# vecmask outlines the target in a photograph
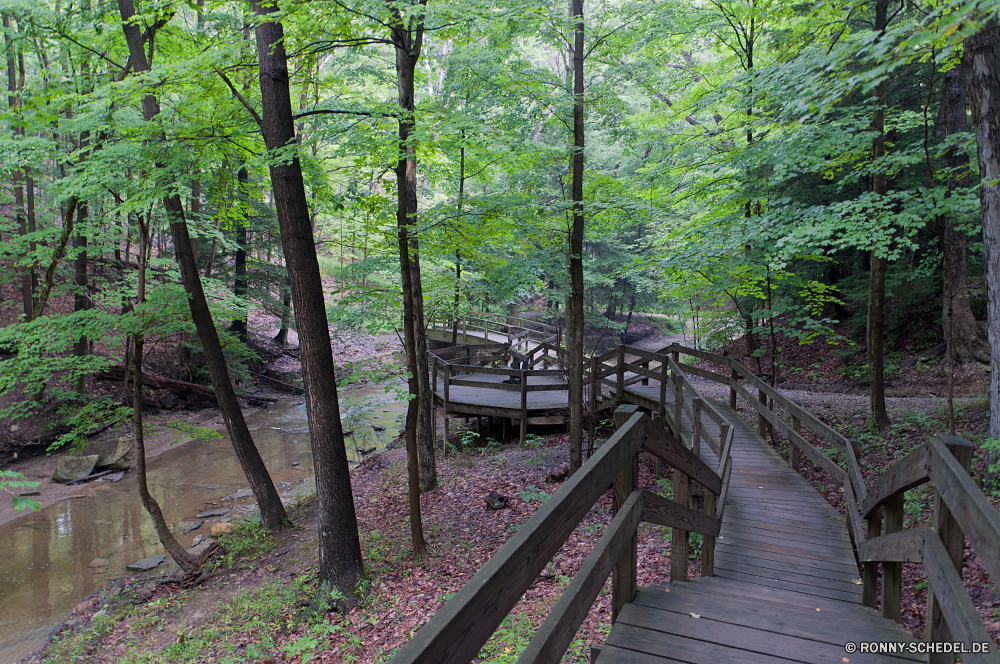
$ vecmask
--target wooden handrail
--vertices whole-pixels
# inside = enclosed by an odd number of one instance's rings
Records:
[[[581,469],[570,477],[475,575],[404,645],[392,660],[394,664],[422,663],[431,664],[466,664],[474,657],[588,512],[604,493],[623,467],[633,459],[643,443],[649,419],[646,414],[636,413],[600,447]]]

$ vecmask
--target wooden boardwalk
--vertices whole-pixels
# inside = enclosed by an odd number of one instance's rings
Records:
[[[925,661],[923,655],[879,655],[845,652],[845,644],[876,641],[913,642],[913,637],[900,625],[861,605],[863,588],[844,518],[760,436],[756,430],[726,404],[711,402],[733,425],[733,471],[719,537],[716,541],[715,576],[639,589],[635,599],[624,607],[599,654],[597,664],[685,662],[691,664],[730,662],[749,664]],[[660,395],[659,385],[626,387],[624,400],[646,408],[655,408]],[[712,451],[703,446],[702,457],[707,463],[718,463]],[[687,438],[692,432],[686,416],[680,429]]]

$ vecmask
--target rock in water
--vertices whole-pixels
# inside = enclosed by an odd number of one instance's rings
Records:
[[[190,532],[198,529],[203,525],[204,521],[196,519],[197,520],[189,520],[183,521],[177,524],[176,528],[181,532]]]
[[[207,518],[212,517],[223,516],[231,510],[228,508],[220,508],[198,513],[196,516],[199,518]]]
[[[126,566],[127,570],[140,572],[147,571],[154,569],[164,562],[166,558],[166,554],[162,554],[141,560]]]
[[[85,478],[91,475],[100,459],[100,455],[90,455],[88,456],[68,456],[60,458],[55,472],[52,477],[54,482],[64,483]]]
[[[128,470],[131,466],[136,453],[135,442],[134,438],[126,436],[118,437],[117,447],[113,452],[105,457],[102,457],[98,464],[100,468],[116,470]]]
[[[89,565],[90,568],[107,567],[109,564],[109,560],[102,558],[95,558]]]

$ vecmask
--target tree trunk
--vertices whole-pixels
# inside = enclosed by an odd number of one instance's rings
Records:
[[[980,32],[964,41],[963,62],[969,81],[973,125],[975,130],[982,187],[980,195],[982,212],[985,275],[988,297],[988,336],[991,353],[990,423],[989,434],[990,438],[1000,438],[1000,25],[995,17],[991,17]]]
[[[279,330],[273,339],[277,343],[282,346],[287,345],[287,339],[289,327],[289,321],[291,313],[291,295],[290,284],[286,281],[282,286],[282,305],[280,325]]]
[[[248,218],[237,221],[236,231],[237,239],[237,247],[234,264],[234,276],[233,293],[241,301],[247,297],[248,289],[246,261],[249,248],[248,237]],[[244,164],[239,170],[237,178],[239,191],[237,195],[241,199],[250,199],[248,190],[249,176],[247,168]],[[247,321],[245,316],[232,322],[229,331],[235,334],[242,342],[247,343]]]
[[[171,228],[175,251],[193,320],[202,345],[211,380],[228,433],[259,507],[263,525],[272,530],[280,529],[287,521],[286,513],[272,481],[248,429],[234,391],[217,332],[207,302],[191,249],[182,203],[179,195],[175,193],[164,196],[163,203]],[[123,28],[134,71],[138,73],[149,71],[141,30],[133,20],[135,12],[132,0],[117,0],[123,24]],[[160,111],[155,95],[148,95],[142,101],[144,120],[151,121]]]
[[[574,142],[572,165],[572,188],[573,214],[570,241],[569,272],[571,287],[571,328],[569,332],[569,396],[570,418],[569,434],[570,454],[570,473],[576,472],[582,466],[584,333],[585,326],[583,256],[584,224],[583,193],[584,158],[585,137],[584,132],[584,71],[584,43],[583,0],[572,0],[571,8],[575,34],[573,52],[574,84],[573,128]]]
[[[987,362],[988,348],[981,335],[970,305],[967,271],[967,236],[955,223],[945,220],[943,248],[947,256],[946,264],[950,273],[945,280],[942,315],[944,338],[950,346],[951,359],[957,364],[965,364],[977,361]],[[966,105],[966,90],[967,86],[964,65],[958,64],[944,74],[941,109],[942,129],[945,137],[968,132]],[[949,173],[948,180],[949,192],[970,186],[968,154],[964,149],[949,148],[945,155]],[[943,363],[942,370],[947,371]]]
[[[136,448],[138,489],[142,504],[151,517],[159,539],[175,562],[187,573],[197,570],[198,561],[187,552],[174,536],[166,522],[160,507],[148,490],[144,441],[143,416],[143,350],[144,336],[141,332],[134,335],[133,366],[133,429]],[[140,227],[139,271],[137,295],[137,304],[141,305],[145,299],[145,280],[148,233],[147,229]]]
[[[289,160],[285,157],[270,166],[271,180],[298,331],[318,504],[319,581],[342,591],[342,607],[356,604],[356,590],[364,571],[347,455],[340,416],[335,372],[323,291],[308,203],[300,163],[297,156]],[[262,20],[255,28],[262,100],[262,130],[267,148],[272,152],[296,145],[282,23],[267,20],[268,15],[278,11],[276,4],[264,5],[263,0],[252,0],[252,9]]]
[[[200,222],[201,206],[201,191],[200,180],[196,179],[192,181],[192,193],[190,203],[190,210],[192,218],[196,223]],[[199,241],[197,236],[191,237],[191,245],[192,253],[195,259],[196,265],[198,260],[199,250]]]
[[[418,18],[415,31],[404,27],[402,18],[398,16],[392,27],[392,38],[396,54],[397,85],[401,112],[398,123],[400,155],[396,166],[397,184],[397,227],[400,238],[400,258],[403,275],[404,314],[407,324],[413,325],[412,342],[407,344],[408,362],[416,373],[417,416],[415,421],[421,491],[429,491],[437,486],[434,443],[432,432],[432,393],[428,375],[427,342],[423,308],[423,297],[419,261],[419,242],[415,232],[417,217],[417,183],[415,150],[410,142],[415,126],[414,111],[415,107],[414,88],[416,66],[419,58],[423,37],[422,17]],[[415,357],[413,362],[408,361],[411,354]]]
[[[882,432],[886,432],[891,423],[886,409],[884,371],[884,330],[885,284],[887,260],[878,254],[877,249],[872,249],[867,326],[867,338],[870,378],[869,394],[870,416]],[[874,96],[875,108],[871,125],[876,134],[873,143],[873,160],[882,159],[886,154],[885,131],[885,108],[887,97],[887,81],[883,80],[876,87]],[[877,0],[875,30],[880,33],[887,25],[888,0]],[[883,197],[887,192],[887,175],[882,171],[873,174],[873,193]]]
[[[18,84],[14,44],[6,33],[12,29],[9,15],[3,13],[2,22],[5,33],[5,49],[7,53],[8,101],[8,108],[11,113],[20,105],[20,88]],[[12,187],[14,195],[15,213],[19,232],[22,237],[27,235],[25,212],[24,189],[22,182],[22,172],[15,167],[12,171]],[[23,311],[26,320],[33,320],[33,302],[34,294],[32,283],[34,276],[28,259],[22,269],[22,289]],[[15,127],[13,131],[15,142],[23,133],[23,127]]]
[[[74,311],[78,312],[87,311],[90,307],[87,267],[88,255],[87,251],[88,239],[84,232],[88,213],[88,208],[86,202],[78,203],[77,230],[75,238],[76,258],[75,256]],[[77,340],[74,345],[74,355],[81,358],[89,355],[90,346],[88,338],[84,335]],[[77,391],[84,393],[89,392],[90,381],[88,376],[81,376],[77,385]]]

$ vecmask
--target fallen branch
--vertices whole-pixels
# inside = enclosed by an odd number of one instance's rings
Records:
[[[198,384],[168,378],[143,374],[143,382],[144,386],[154,389],[170,391],[193,396],[202,401],[210,403],[217,403],[216,395],[210,387]],[[96,380],[108,380],[121,381],[126,378],[124,367],[116,366],[95,375]],[[236,392],[236,396],[254,405],[262,405],[270,403],[276,403],[279,399],[272,397],[266,397]]]
[[[86,477],[70,481],[65,483],[66,486],[87,482],[106,475],[116,472],[124,472],[122,471],[117,471],[114,469],[110,469],[94,474],[90,475]]]

